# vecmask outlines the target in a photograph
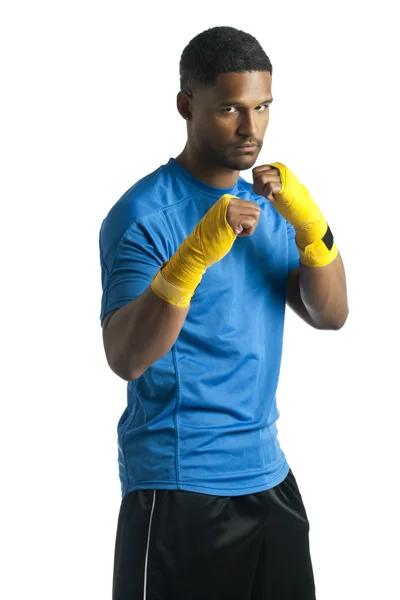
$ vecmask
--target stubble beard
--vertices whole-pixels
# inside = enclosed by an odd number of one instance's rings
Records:
[[[229,151],[224,151],[213,148],[207,144],[204,144],[202,149],[207,158],[210,163],[214,163],[225,167],[235,171],[243,171],[252,168],[256,162],[261,149],[262,145],[254,152],[253,152],[247,156],[243,154],[241,159],[235,159],[229,156]]]

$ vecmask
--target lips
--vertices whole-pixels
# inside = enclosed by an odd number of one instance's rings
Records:
[[[257,149],[258,151],[258,145],[254,144],[245,144],[247,145],[237,146],[236,145],[235,150],[234,150],[236,154],[244,154],[242,155],[249,154],[254,154]]]

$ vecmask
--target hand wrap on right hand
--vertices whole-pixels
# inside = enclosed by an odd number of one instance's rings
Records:
[[[192,233],[187,237],[169,261],[164,262],[153,278],[151,285],[152,290],[161,298],[171,304],[183,307],[189,306],[191,299],[207,268],[224,257],[231,249],[236,238],[235,234],[226,219],[227,207],[233,195],[225,194],[216,202],[199,222]]]

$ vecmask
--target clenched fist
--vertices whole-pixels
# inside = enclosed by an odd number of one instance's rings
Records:
[[[237,237],[251,236],[254,232],[258,223],[260,215],[260,207],[255,203],[251,201],[240,199],[236,197],[232,197],[227,207],[226,220],[234,232]]]

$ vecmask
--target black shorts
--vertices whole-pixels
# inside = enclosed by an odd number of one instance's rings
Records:
[[[290,470],[285,480],[269,490],[243,496],[216,496],[183,491],[161,490],[136,490],[127,494],[121,502],[116,537],[113,582],[113,600],[315,600],[315,588],[309,546],[309,522],[294,475]]]

